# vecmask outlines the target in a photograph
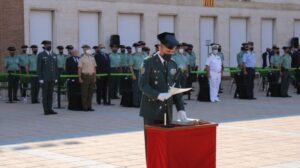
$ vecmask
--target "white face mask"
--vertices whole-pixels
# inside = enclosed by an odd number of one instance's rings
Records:
[[[92,51],[90,49],[86,51],[86,54],[91,55],[92,53]]]
[[[218,52],[218,50],[213,50],[213,52],[212,50],[213,54],[217,54]]]
[[[100,51],[100,52],[105,53],[106,53],[106,49],[105,48],[101,48]]]
[[[184,53],[184,49],[179,49],[179,51],[181,54]]]
[[[137,48],[137,52],[142,52],[142,48]]]

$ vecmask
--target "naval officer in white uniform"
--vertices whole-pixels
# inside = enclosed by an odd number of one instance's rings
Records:
[[[221,80],[222,68],[222,60],[218,53],[218,47],[217,45],[213,45],[212,48],[212,53],[209,54],[209,56],[206,61],[206,66],[207,74],[209,79],[210,91],[210,98],[211,102],[219,102],[218,94]]]

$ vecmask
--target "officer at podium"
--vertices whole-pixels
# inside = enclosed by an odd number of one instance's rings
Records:
[[[140,116],[144,118],[144,125],[163,124],[164,122],[164,115],[166,112],[168,117],[167,120],[169,124],[172,120],[172,105],[175,104],[178,112],[177,118],[182,121],[187,120],[187,118],[181,94],[176,95],[172,96],[168,91],[171,86],[179,87],[178,72],[178,67],[176,63],[170,59],[173,54],[176,47],[179,43],[176,39],[174,34],[165,32],[158,35],[157,37],[161,44],[159,47],[159,51],[151,57],[146,57],[143,63],[140,73],[139,87],[142,92],[142,96],[140,112]]]

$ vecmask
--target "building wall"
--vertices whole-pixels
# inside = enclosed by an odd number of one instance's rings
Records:
[[[185,1],[171,0],[124,0],[122,1],[110,0],[44,0],[24,0],[25,29],[25,43],[29,43],[30,39],[29,30],[30,12],[33,10],[48,10],[53,12],[53,42],[54,46],[72,44],[76,47],[79,48],[79,13],[83,11],[86,12],[96,12],[100,13],[99,32],[99,43],[109,44],[110,35],[118,33],[118,15],[122,13],[137,14],[141,14],[141,40],[144,40],[153,50],[153,45],[158,42],[156,36],[159,30],[158,25],[159,15],[175,15],[175,31],[176,35],[179,40],[194,44],[196,53],[200,54],[200,18],[211,17],[215,18],[215,31],[214,40],[222,45],[225,56],[225,65],[230,66],[230,56],[237,53],[230,53],[230,22],[232,18],[245,18],[247,21],[247,40],[255,42],[255,50],[258,54],[258,65],[260,65],[260,53],[266,49],[262,49],[261,29],[262,20],[267,19],[274,19],[274,33],[273,42],[279,46],[288,45],[290,39],[294,34],[294,24],[295,20],[300,20],[300,13],[298,12],[300,5],[292,4],[271,4],[267,2],[238,2],[230,0],[217,0],[214,8],[203,7],[201,0],[189,0]],[[196,61],[201,65],[199,56]],[[202,54],[201,57],[207,57]]]
[[[24,41],[24,27],[23,0],[1,0],[0,3],[0,73],[3,69],[3,64],[4,59],[7,54],[7,48],[10,46],[14,46],[18,49],[20,49],[20,46],[23,45]]]

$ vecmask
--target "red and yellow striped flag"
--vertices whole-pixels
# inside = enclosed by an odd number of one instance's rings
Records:
[[[214,5],[214,0],[203,0],[203,5],[207,7],[213,7]]]

